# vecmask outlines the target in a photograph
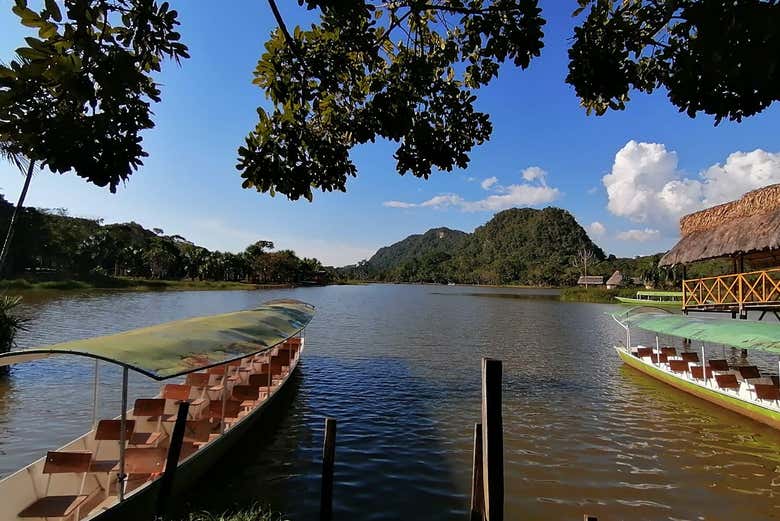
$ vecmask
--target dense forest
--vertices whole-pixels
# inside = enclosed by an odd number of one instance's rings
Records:
[[[19,219],[2,278],[32,278],[41,280],[70,278],[89,280],[110,277],[131,277],[172,280],[180,279],[264,283],[325,282],[329,273],[317,259],[300,258],[291,250],[272,251],[275,245],[269,241],[258,241],[239,253],[212,251],[197,245],[178,235],[165,235],[162,229],[149,230],[134,222],[117,224],[103,224],[101,220],[72,217],[63,209],[46,209],[24,208]],[[0,230],[6,230],[14,207],[0,194]]]
[[[585,270],[578,258],[583,250],[591,255],[587,274],[609,276],[617,269],[626,277],[634,277],[655,287],[679,287],[682,272],[657,268],[661,254],[631,258],[618,258],[613,255],[607,255],[596,245],[568,211],[557,208],[549,207],[541,210],[526,208],[511,209],[497,213],[491,220],[470,234],[446,228],[437,228],[420,235],[413,235],[393,245],[382,248],[369,260],[339,269],[339,277],[378,281],[407,282],[498,284],[512,284],[554,286],[574,285]],[[718,267],[707,265],[702,268],[709,272]]]

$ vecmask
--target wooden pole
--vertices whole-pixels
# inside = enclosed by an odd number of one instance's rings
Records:
[[[477,423],[474,427],[473,458],[472,478],[471,501],[470,521],[483,521],[484,517],[484,493],[482,459],[482,423]]]
[[[502,377],[502,361],[483,357],[482,362],[482,442],[483,484],[486,521],[503,521],[504,495],[503,450],[502,408],[501,399]]]
[[[118,499],[120,502],[124,500],[125,484],[126,479],[125,468],[126,430],[126,424],[128,385],[128,368],[123,366],[121,405],[120,433],[119,446],[119,459],[118,486]]]
[[[325,435],[323,447],[322,468],[321,496],[320,513],[320,521],[332,521],[332,500],[334,476],[335,450],[336,427],[337,423],[335,419],[331,418],[326,418],[325,423]]]
[[[180,457],[185,431],[188,416],[189,402],[185,400],[180,402],[176,420],[171,437],[165,468],[161,479],[157,498],[156,513],[156,519],[163,519],[166,513],[168,500],[171,496],[174,479]]]

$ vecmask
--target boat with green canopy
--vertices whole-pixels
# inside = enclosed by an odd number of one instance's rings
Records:
[[[665,383],[703,399],[780,430],[780,379],[776,372],[780,364],[761,367],[750,363],[748,353],[760,351],[780,356],[780,323],[771,323],[729,319],[695,318],[673,313],[658,308],[640,307],[611,315],[626,331],[626,344],[614,347],[626,364]],[[632,344],[632,330],[638,337],[637,329],[655,335],[654,345]],[[740,357],[713,356],[715,345],[740,349]]]
[[[637,291],[635,298],[618,296],[614,297],[623,304],[635,305],[667,306],[679,308],[682,307],[683,293],[675,291]]]
[[[0,520],[41,519],[96,520],[151,519],[160,514],[161,505],[199,478],[247,432],[279,397],[297,367],[304,348],[304,330],[314,316],[314,306],[295,300],[274,300],[250,310],[172,322],[113,335],[0,354],[0,367],[58,356],[77,356],[95,359],[92,430],[0,481]],[[122,405],[117,418],[98,419],[99,365],[102,360],[122,367]],[[138,398],[128,407],[128,371],[134,371],[164,383],[156,396]]]

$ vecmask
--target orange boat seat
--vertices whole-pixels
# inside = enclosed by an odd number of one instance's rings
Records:
[[[755,384],[756,397],[763,400],[768,400],[775,401],[780,400],[780,388],[772,384]]]
[[[735,375],[731,374],[725,374],[723,375],[715,375],[715,377],[717,384],[720,388],[738,390],[740,385]]]
[[[699,362],[699,358],[698,353],[694,352],[684,352],[680,355],[683,360],[691,362]]]
[[[84,484],[92,459],[92,452],[66,452],[52,451],[47,453],[46,459],[44,464],[43,473],[49,475],[44,496],[27,507],[16,515],[21,518],[65,518],[74,515],[77,520],[79,516],[79,508],[89,496],[83,494]],[[83,474],[79,492],[73,495],[48,495],[53,474],[68,474],[70,473]]]
[[[661,349],[661,353],[665,354],[668,356],[676,356],[677,352],[676,348],[672,347],[662,347]]]
[[[705,368],[706,370],[706,379],[710,379],[713,377],[713,373],[712,368],[708,366],[704,368],[700,366],[691,366],[690,368],[691,376],[695,379],[701,380],[705,379]]]
[[[671,372],[682,373],[688,372],[689,368],[689,362],[685,360],[669,360],[669,364]]]
[[[756,366],[739,366],[735,367],[739,372],[743,379],[748,379],[761,378],[760,372]]]
[[[133,416],[140,419],[142,418],[156,422],[155,430],[148,432],[139,432],[139,425],[135,425],[134,431],[130,439],[129,445],[156,445],[163,436],[161,424],[164,415],[165,405],[165,399],[159,398],[140,398],[135,401],[133,412]]]
[[[708,362],[713,371],[729,371],[730,369],[727,360],[723,359],[713,359]]]
[[[636,354],[639,358],[650,357],[652,354],[652,348],[646,347],[639,347]]]

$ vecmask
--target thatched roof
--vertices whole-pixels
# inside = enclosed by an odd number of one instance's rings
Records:
[[[780,183],[749,192],[739,199],[685,216],[680,220],[681,240],[660,260],[659,265],[664,266],[689,263],[701,260],[734,256],[742,254],[754,261],[754,265],[770,265],[780,261]]]
[[[600,285],[604,284],[604,276],[580,276],[578,280],[578,285],[586,285],[584,284],[593,285]]]
[[[619,270],[613,273],[611,277],[607,280],[606,285],[610,286],[617,286],[622,285],[623,281],[623,276]]]

